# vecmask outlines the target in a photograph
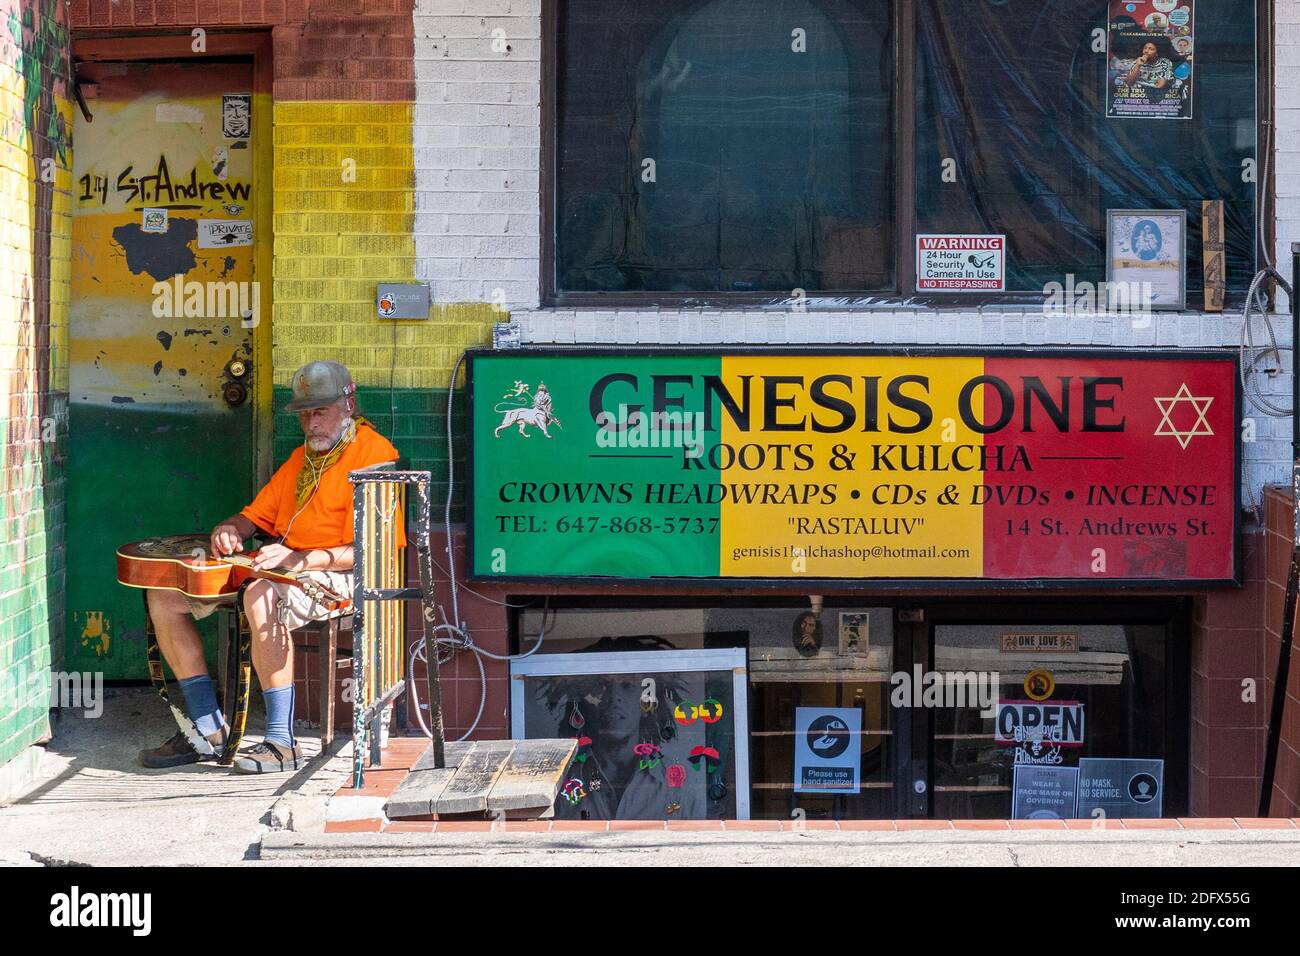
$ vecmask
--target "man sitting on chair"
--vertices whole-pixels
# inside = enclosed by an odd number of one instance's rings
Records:
[[[399,453],[366,419],[356,415],[355,386],[347,369],[336,362],[316,361],[298,370],[292,378],[292,398],[285,410],[297,413],[305,439],[245,509],[219,523],[211,533],[211,550],[220,557],[244,550],[244,542],[260,530],[279,539],[261,548],[252,562],[256,570],[277,568],[304,571],[326,589],[350,600],[353,582],[353,494],[347,475],[353,470],[395,460]],[[238,752],[233,767],[236,772],[261,773],[297,770],[305,762],[293,736],[294,702],[291,630],[328,616],[329,610],[296,586],[256,578],[246,586],[244,606],[252,636],[252,661],[263,689],[268,723],[264,742]],[[148,605],[161,651],[183,690],[191,719],[219,755],[224,748],[229,729],[218,705],[195,621],[213,613],[221,604],[234,601],[234,594],[215,600],[199,600],[171,590],[149,590]],[[161,746],[140,752],[140,763],[149,768],[174,767],[216,757],[199,755],[180,731]]]

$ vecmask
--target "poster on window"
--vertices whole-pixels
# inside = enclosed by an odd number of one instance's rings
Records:
[[[855,707],[796,707],[794,727],[794,792],[799,793],[829,793],[860,794],[862,710]]]
[[[1108,59],[1107,116],[1118,118],[1188,119],[1192,117],[1193,64],[1195,39],[1193,11],[1195,0],[1111,0],[1109,7],[1107,54]]]

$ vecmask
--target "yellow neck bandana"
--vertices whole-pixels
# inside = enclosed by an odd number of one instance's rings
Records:
[[[374,427],[365,417],[357,415],[347,427],[340,439],[330,451],[317,452],[306,447],[303,465],[298,473],[295,486],[296,504],[299,509],[304,507],[325,471],[341,458],[348,445],[355,439],[357,428],[362,424]]]

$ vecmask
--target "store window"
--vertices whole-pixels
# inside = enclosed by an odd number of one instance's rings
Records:
[[[750,0],[567,0],[560,4],[558,25],[556,243],[557,287],[566,291],[774,292],[888,289],[894,287],[891,4],[829,0],[788,0],[779,4]]]
[[[1093,759],[1153,761],[1163,770],[1168,758],[1168,676],[1165,627],[1159,624],[1024,624],[939,624],[934,629],[935,671],[941,674],[968,672],[997,674],[1004,713],[983,714],[977,706],[941,707],[934,711],[933,755],[934,815],[942,819],[1012,817],[1016,766],[1071,769]]]
[[[511,724],[513,737],[574,738],[578,747],[554,807],[557,819],[709,820],[743,818],[794,820],[1072,816],[1079,812],[1085,780],[1107,776],[1145,786],[1148,805],[1109,803],[1127,815],[1175,815],[1186,812],[1188,742],[1186,624],[1179,602],[1138,602],[1099,610],[1065,602],[886,606],[827,599],[656,599],[575,598],[539,600],[515,616],[515,650],[536,652],[511,664]]]
[[[1166,8],[1175,16],[1151,45],[1151,80],[1140,103],[1118,103],[1106,93],[1120,67],[1141,59],[1145,44],[1116,26],[1113,40],[1094,33],[1105,20],[1106,3],[1071,0],[1015,0],[977,5],[959,0],[921,0],[916,5],[916,228],[919,233],[1005,234],[1007,238],[1007,289],[1034,292],[1073,273],[1076,283],[1106,279],[1105,210],[1131,208],[1184,209],[1187,213],[1187,288],[1202,289],[1201,250],[1201,200],[1222,200],[1228,288],[1244,291],[1254,274],[1255,185],[1250,170],[1256,156],[1255,3],[1248,1],[1120,4],[1117,15],[1145,21]]]
[[[1007,236],[1003,290],[960,294],[961,304],[1044,294],[1046,284],[1105,280],[1107,209],[1153,209],[1185,212],[1186,289],[1201,290],[1201,201],[1224,202],[1225,282],[1230,293],[1245,290],[1254,274],[1256,245],[1257,75],[1255,0],[1040,0],[873,2],[842,0],[662,0],[554,0],[552,228],[552,273],[545,277],[548,299],[585,303],[594,295],[732,301],[739,295],[780,302],[801,288],[809,297],[916,297],[915,234]],[[1138,21],[1154,40],[1152,52],[1124,23]]]

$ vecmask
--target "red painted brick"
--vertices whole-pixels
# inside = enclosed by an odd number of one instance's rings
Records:
[[[160,25],[172,25],[177,23],[176,0],[155,0],[155,12],[156,22]]]
[[[1262,604],[1263,590],[1252,587],[1241,587],[1208,592],[1205,598],[1205,622],[1208,628],[1222,627],[1229,628],[1257,627],[1262,624]]]
[[[90,0],[72,0],[68,9],[68,16],[70,25],[74,27],[83,27],[89,24],[90,18]]]
[[[1244,830],[1263,829],[1293,829],[1296,825],[1292,820],[1282,819],[1251,817],[1243,817],[1236,820],[1239,827]]]
[[[182,25],[192,25],[200,22],[198,11],[202,5],[206,5],[207,0],[176,0],[176,12],[177,22]]]
[[[610,832],[653,831],[657,830],[661,831],[665,829],[665,821],[633,820],[612,820],[610,824]]]
[[[1123,824],[1119,819],[1109,818],[1105,819],[1070,819],[1063,821],[1068,830],[1087,830],[1091,829],[1120,830],[1125,829]]]
[[[1154,830],[1181,830],[1182,826],[1177,819],[1167,818],[1124,818],[1122,821],[1126,829],[1135,830],[1149,829]]]
[[[725,832],[778,832],[782,830],[782,821],[776,820],[728,820],[723,822]]]
[[[1178,818],[1178,822],[1186,829],[1238,829],[1236,819],[1230,818],[1186,817],[1188,818]]]
[[[783,821],[783,830],[788,830],[792,832],[798,832],[801,830],[822,830],[837,831],[840,827],[839,822],[832,820],[805,820],[801,821]]]
[[[504,820],[499,823],[495,832],[510,833],[543,833],[550,832],[552,828],[552,821],[546,820]]]
[[[328,821],[325,826],[325,833],[377,833],[381,832],[383,821],[379,817],[359,820],[341,821]]]
[[[899,820],[895,821],[896,828],[900,831],[909,830],[948,830],[952,828],[952,822],[945,820],[908,819],[910,820]]]
[[[1260,783],[1258,778],[1236,778],[1210,777],[1209,782],[1209,792],[1205,801],[1197,805],[1196,812],[1200,816],[1221,817],[1234,817],[1256,813],[1258,806]]]
[[[434,821],[403,820],[391,821],[384,826],[382,833],[421,833],[430,834],[434,832]]]
[[[1263,729],[1209,729],[1207,733],[1208,739],[1208,770],[1211,776],[1221,776],[1240,777],[1256,775],[1262,773]]]
[[[1009,830],[1008,820],[969,819],[967,820],[952,820],[952,825],[955,830],[986,831],[993,830]]]
[[[1009,820],[1008,823],[1011,830],[1062,830],[1066,829],[1066,824],[1064,820]]]
[[[555,820],[553,824],[552,832],[604,832],[608,830],[608,821],[584,820]]]
[[[839,825],[840,832],[892,832],[896,829],[894,821],[884,820],[840,820]]]
[[[240,11],[240,21],[246,25],[261,25],[264,21],[264,17],[262,0],[242,0]]]
[[[482,833],[491,832],[492,826],[491,821],[455,821],[439,820],[435,825],[435,833],[467,833],[471,832]]]
[[[685,832],[702,831],[722,831],[723,825],[722,820],[669,820],[666,827],[670,831],[681,831]]]

